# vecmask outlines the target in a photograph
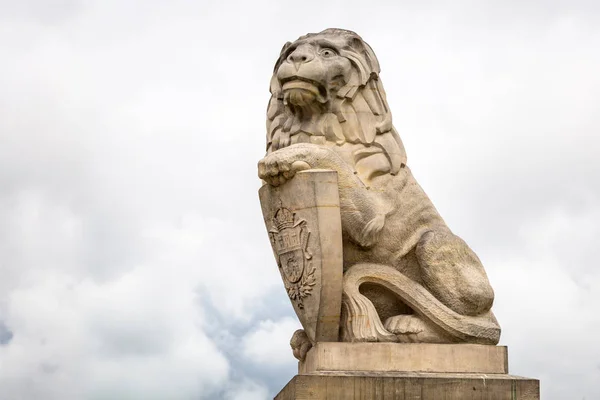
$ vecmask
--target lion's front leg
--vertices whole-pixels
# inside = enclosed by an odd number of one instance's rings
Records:
[[[378,240],[385,223],[386,212],[387,208],[382,200],[376,193],[369,191],[362,181],[358,178],[351,167],[333,150],[327,147],[313,144],[302,143],[283,148],[269,154],[258,163],[259,177],[272,186],[278,186],[293,178],[296,172],[308,169],[329,169],[338,172],[338,178],[342,224],[344,234],[360,246],[367,248],[373,246]]]

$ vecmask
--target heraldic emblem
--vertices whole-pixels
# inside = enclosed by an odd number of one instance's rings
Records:
[[[297,218],[295,214],[285,207],[281,207],[275,213],[274,217],[272,218],[273,226],[269,231],[270,240],[277,260],[288,296],[300,309],[304,308],[303,300],[311,294],[313,287],[316,283],[314,275],[316,269],[312,264],[312,254],[308,249],[308,245],[310,234],[305,220]]]

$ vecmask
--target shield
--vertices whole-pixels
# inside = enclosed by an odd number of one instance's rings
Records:
[[[264,185],[259,191],[262,211],[274,254],[287,294],[302,325],[310,340],[314,343],[321,341],[338,341],[341,307],[343,268],[342,235],[337,178],[336,171],[320,170],[309,170],[297,173],[293,179],[278,187]]]
[[[301,249],[288,252],[282,253],[279,257],[279,264],[284,274],[284,278],[291,283],[297,283],[303,275],[304,269],[304,255]]]

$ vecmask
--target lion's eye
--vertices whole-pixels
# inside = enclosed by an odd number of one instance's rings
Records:
[[[333,49],[329,48],[324,48],[319,51],[319,53],[320,55],[326,58],[336,55],[336,53]]]

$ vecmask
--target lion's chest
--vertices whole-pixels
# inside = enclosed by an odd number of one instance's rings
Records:
[[[316,135],[309,132],[303,131],[299,131],[290,137],[290,145],[301,143],[309,143],[319,145],[326,145],[326,138],[321,135]]]

